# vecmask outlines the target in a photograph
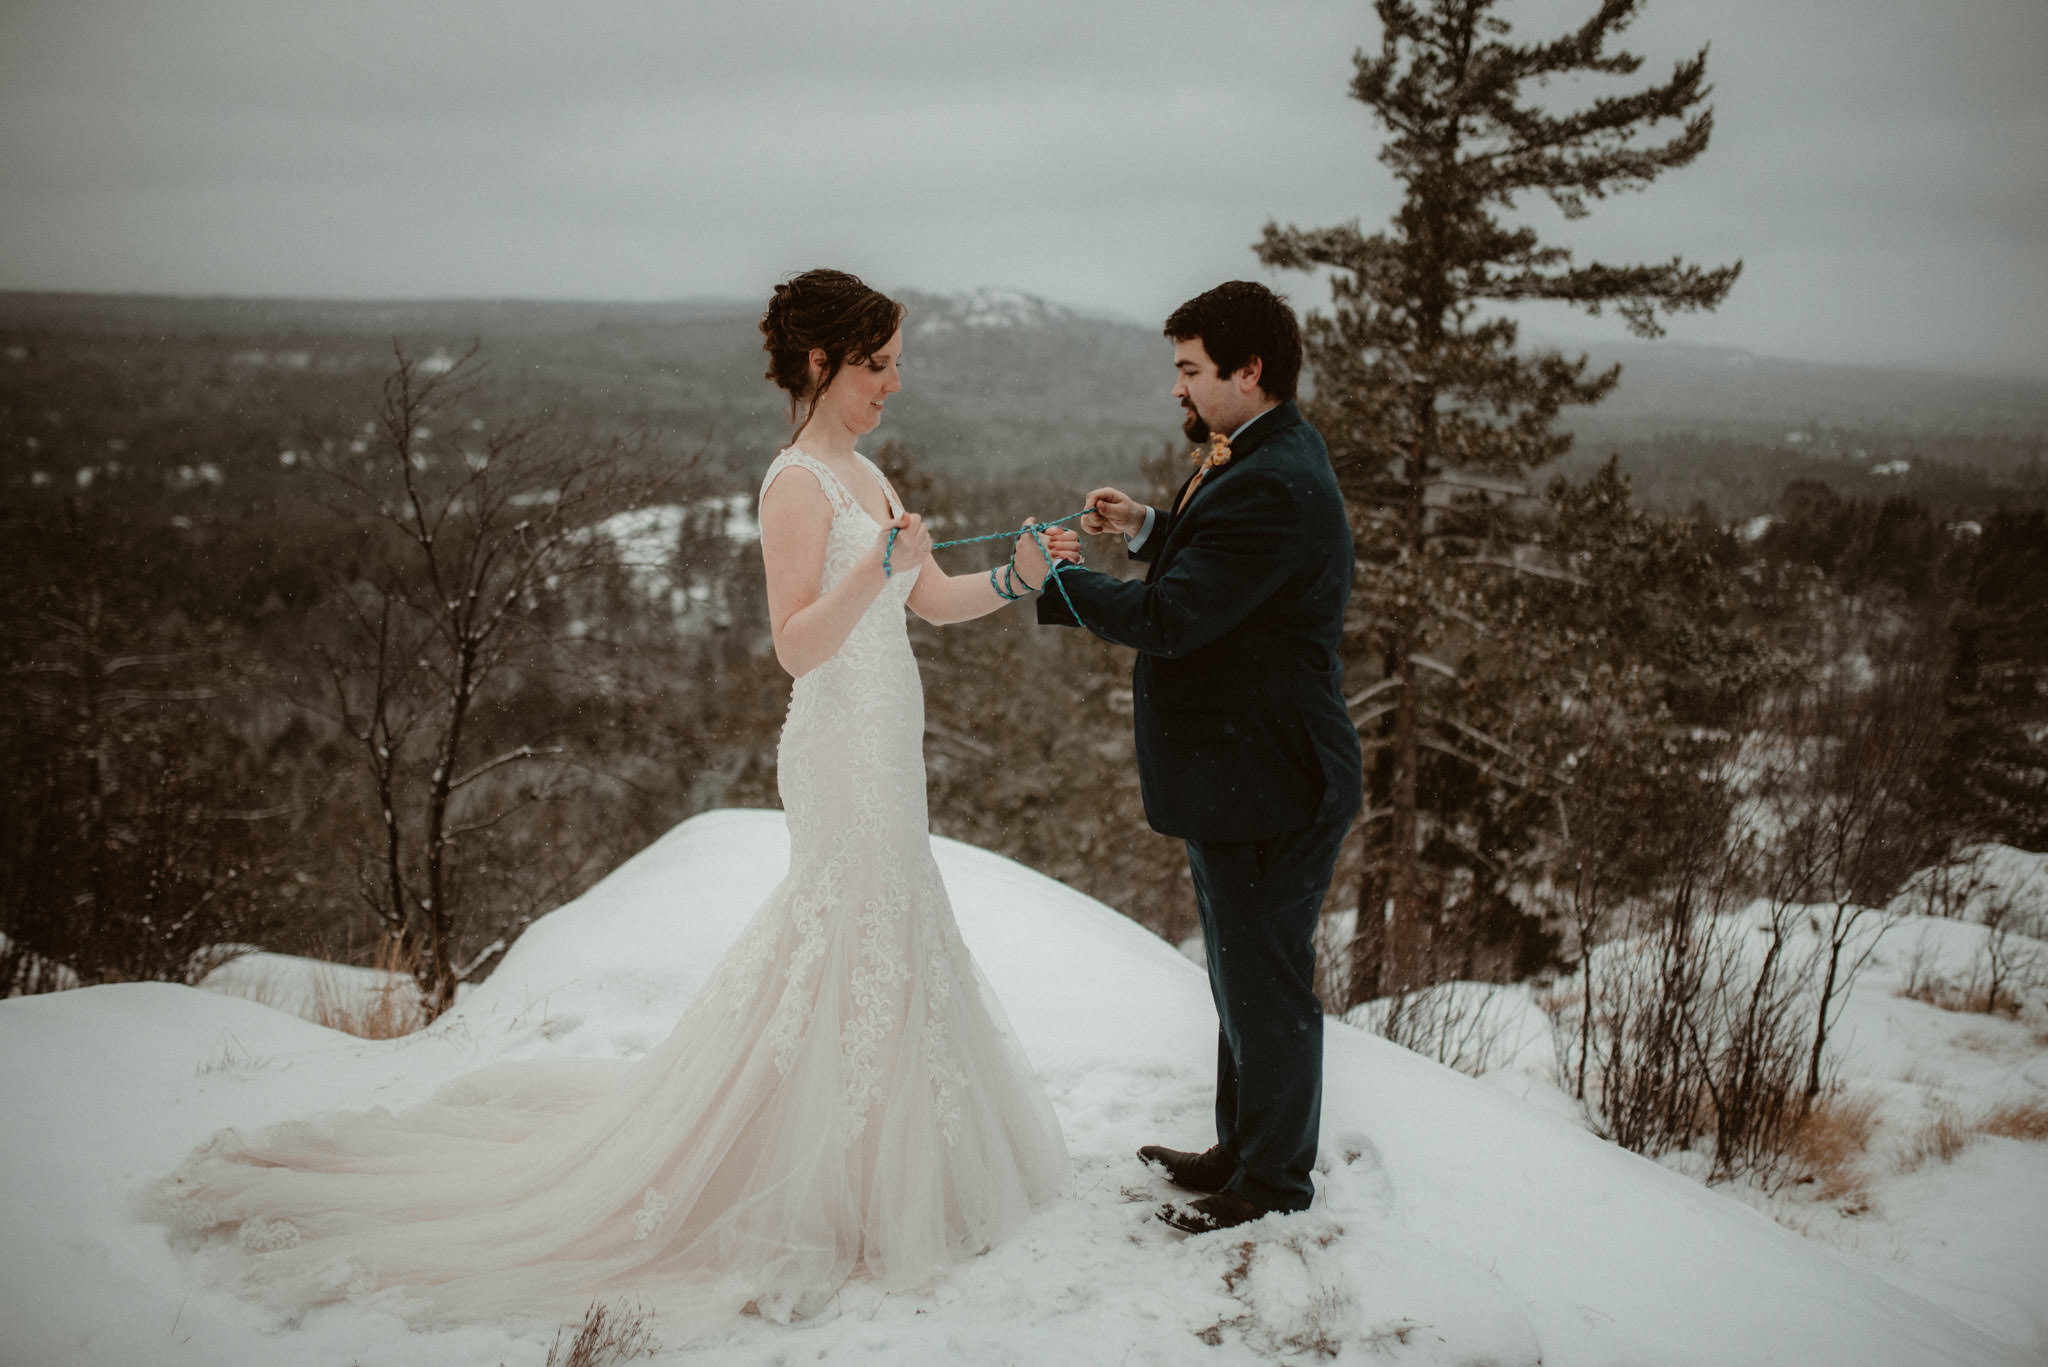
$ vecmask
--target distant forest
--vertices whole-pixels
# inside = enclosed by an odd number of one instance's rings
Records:
[[[790,433],[746,305],[352,304],[0,295],[0,530],[10,558],[0,602],[8,665],[0,741],[14,790],[0,861],[0,991],[127,977],[194,977],[208,948],[242,942],[366,963],[378,946],[379,790],[333,684],[371,585],[397,582],[408,548],[376,519],[401,493],[385,389],[402,351],[424,382],[481,342],[475,382],[404,438],[407,468],[445,495],[499,438],[565,456],[611,451],[623,476],[662,485],[662,510],[589,577],[521,590],[533,630],[580,661],[507,666],[477,698],[465,745],[523,760],[482,777],[464,800],[519,813],[453,847],[450,893],[471,906],[456,967],[479,976],[527,920],[572,896],[679,820],[714,805],[775,805],[774,746],[788,687],[768,650],[758,550],[746,527],[758,474]],[[1995,782],[1937,798],[1999,839],[2048,841],[2025,777],[2048,723],[2047,385],[1709,361],[1717,352],[1617,348],[1657,400],[1629,401],[1632,371],[1569,456],[1531,481],[1587,482],[1612,457],[1639,505],[1671,516],[1748,588],[1742,611],[1759,629],[1821,660],[1855,649],[1879,623],[1934,616],[1955,624],[1968,675],[1951,672],[1952,737]],[[948,528],[976,532],[1070,512],[1101,481],[1163,497],[1181,475],[1166,348],[1154,331],[1012,296],[978,301],[911,295],[905,388],[875,449],[911,500]],[[1127,656],[1080,634],[1042,632],[1014,610],[943,632],[913,624],[927,692],[934,829],[1031,863],[1178,940],[1195,919],[1180,846],[1144,828],[1131,752]],[[1533,933],[1476,974],[1527,974],[1557,952],[1557,936]],[[1120,548],[1089,544],[1089,562],[1119,572]],[[970,570],[993,556],[942,552]],[[1355,895],[1340,872],[1331,910]]]
[[[290,476],[281,453],[355,440],[398,341],[415,357],[453,356],[480,339],[489,368],[477,398],[494,411],[545,415],[559,432],[597,440],[628,434],[701,451],[700,473],[740,493],[791,432],[781,399],[764,380],[754,305],[716,300],[643,305],[473,301],[368,303],[0,293],[0,478],[9,487],[37,477],[76,480],[78,469],[144,462],[157,469],[204,462],[254,481]],[[1577,477],[1615,455],[1646,507],[1737,520],[1773,511],[1787,483],[1823,481],[1848,498],[1906,495],[1963,518],[2048,498],[2048,383],[1815,365],[1704,347],[1633,342],[1587,348],[1596,363],[1625,366],[1618,392],[1599,408],[1564,413],[1579,442],[1557,470]],[[1023,295],[987,300],[906,293],[906,389],[893,404],[887,432],[929,468],[970,481],[1046,475],[1083,483],[1128,470],[1180,440],[1164,345],[1155,329],[1076,313]]]

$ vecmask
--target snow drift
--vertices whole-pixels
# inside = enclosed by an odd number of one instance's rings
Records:
[[[655,1327],[665,1345],[723,1363],[789,1360],[1147,1364],[1308,1360],[1521,1364],[2005,1364],[2040,1358],[2029,1317],[1994,1297],[1956,1314],[1717,1192],[1593,1137],[1549,1097],[1471,1080],[1339,1022],[1329,1022],[1321,1191],[1313,1211],[1188,1240],[1150,1218],[1167,1189],[1132,1157],[1140,1142],[1207,1143],[1215,1025],[1204,974],[1173,948],[1104,906],[1005,859],[943,839],[934,843],[966,937],[1053,1097],[1075,1158],[1070,1196],[991,1253],[961,1265],[929,1295],[883,1295],[853,1284],[825,1316],[788,1328],[752,1320]],[[429,1031],[386,1042],[357,1041],[251,1001],[169,985],[125,984],[0,1003],[0,1172],[0,1360],[33,1364],[541,1363],[553,1328],[529,1323],[418,1334],[390,1315],[352,1304],[321,1308],[290,1324],[202,1285],[193,1258],[131,1212],[135,1191],[221,1127],[424,1099],[445,1078],[513,1057],[635,1057],[657,1043],[786,864],[781,814],[723,810],[687,821],[526,933],[497,970]]]

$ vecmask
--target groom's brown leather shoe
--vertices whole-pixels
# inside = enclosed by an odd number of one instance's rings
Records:
[[[1159,1163],[1164,1169],[1170,1182],[1184,1189],[1207,1194],[1221,1192],[1235,1172],[1235,1161],[1217,1145],[1199,1154],[1176,1150],[1156,1145],[1146,1145],[1137,1151],[1139,1157],[1148,1163]]]
[[[1157,1216],[1166,1224],[1190,1234],[1206,1233],[1235,1227],[1263,1217],[1271,1212],[1231,1192],[1219,1192],[1191,1202],[1168,1204],[1158,1209]]]

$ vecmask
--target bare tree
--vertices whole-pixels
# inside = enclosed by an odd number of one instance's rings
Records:
[[[1583,967],[1585,991],[1577,1022],[1559,1016],[1560,1034],[1577,1037],[1582,1091],[1614,1141],[1635,1151],[1652,1154],[1687,1145],[1701,1131],[1708,1107],[1707,1089],[1697,1064],[1703,1039],[1715,1032],[1705,1022],[1714,1015],[1713,995],[1718,985],[1715,920],[1731,906],[1741,886],[1725,833],[1703,814],[1685,828],[1664,886],[1635,910],[1633,933],[1598,960]]]
[[[1989,886],[1989,877],[1977,850],[1959,842],[1934,863],[1913,876],[1894,903],[1894,909],[1904,914],[1951,919],[1963,918]]]
[[[552,442],[539,422],[524,421],[486,431],[480,417],[435,442],[435,425],[458,417],[481,369],[474,344],[453,366],[430,372],[395,345],[397,364],[385,382],[374,453],[358,465],[332,463],[327,471],[352,497],[343,508],[363,522],[362,554],[331,599],[339,619],[336,639],[319,647],[326,711],[354,739],[371,790],[373,835],[359,849],[359,893],[417,978],[429,1017],[452,1005],[457,981],[491,963],[524,925],[549,908],[578,869],[560,867],[544,878],[518,865],[541,845],[510,840],[522,824],[535,828],[544,810],[585,792],[589,764],[572,739],[590,724],[580,713],[612,704],[634,687],[632,648],[600,629],[626,566],[603,524],[615,514],[671,500],[695,455],[657,469],[644,449],[615,442],[599,448]]]
[[[1914,871],[1939,863],[1946,853],[1946,834],[1916,819],[1915,795],[1927,782],[1941,745],[1941,655],[1928,637],[1910,637],[1881,646],[1868,680],[1838,665],[1820,682],[1783,700],[1774,721],[1783,756],[1758,787],[1778,825],[1771,881],[1774,904],[1811,903],[1822,953],[1805,1093],[1809,1103],[1821,1094],[1824,1052],[1840,1006],[1891,921],[1879,911]]]
[[[1570,931],[1577,992],[1582,1002],[1597,1003],[1602,990],[1595,969],[1597,949],[1612,928],[1639,934],[1662,914],[1697,913],[1701,886],[1734,887],[1743,871],[1733,866],[1748,853],[1748,847],[1730,845],[1729,826],[1732,803],[1732,740],[1719,739],[1680,749],[1652,727],[1635,724],[1628,708],[1596,710],[1590,720],[1594,736],[1574,751],[1573,779],[1558,795],[1560,837],[1554,872],[1542,894],[1547,910]],[[1576,1097],[1586,1100],[1588,1068],[1594,1052],[1595,1010],[1576,1013],[1576,1040],[1560,1040],[1562,1070]],[[1640,751],[1668,752],[1662,775]]]
[[[2043,985],[2043,966],[2037,942],[2023,933],[2016,939],[2014,933],[2024,919],[2010,896],[1999,895],[1985,906],[1981,918],[1987,933],[1982,954],[1982,1006],[1987,1015],[2005,1011],[2018,1016],[2024,994]]]
[[[1797,909],[1773,900],[1751,938],[1738,925],[1718,924],[1712,933],[1711,982],[1701,1001],[1705,1009],[1688,1014],[1685,1024],[1687,1044],[1712,1108],[1713,1174],[1724,1177],[1747,1171],[1768,1175],[1777,1171],[1789,1154],[1813,1099],[1801,1091],[1812,1010],[1804,985],[1819,951],[1800,953]]]
[[[1728,804],[1710,797],[1689,810],[1673,842],[1669,882],[1628,909],[1628,934],[1584,956],[1580,967],[1582,993],[1549,998],[1562,1073],[1610,1139],[1651,1156],[1710,1140],[1712,1177],[1778,1173],[1792,1152],[1806,1109],[1802,1090],[1811,1030],[1810,974],[1818,953],[1800,948],[1803,907],[1773,900],[1758,922],[1731,913],[1754,888],[1762,852],[1752,832],[1728,821]]]
[[[1509,1037],[1519,1018],[1509,1013],[1509,990],[1481,983],[1445,982],[1419,991],[1398,993],[1360,1005],[1347,1015],[1349,1022],[1455,1070],[1476,1076],[1505,1062],[1506,1046],[1519,1047],[1521,1040]]]

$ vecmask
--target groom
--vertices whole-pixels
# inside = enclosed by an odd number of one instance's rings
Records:
[[[1148,508],[1112,487],[1090,493],[1084,531],[1120,531],[1134,557],[1151,565],[1142,584],[1063,564],[1037,604],[1042,624],[1076,625],[1135,651],[1134,712],[1141,789],[1150,826],[1186,842],[1220,1028],[1214,1146],[1198,1154],[1148,1144],[1138,1154],[1201,1199],[1162,1208],[1160,1218],[1190,1233],[1233,1227],[1271,1212],[1307,1209],[1320,1120],[1322,1010],[1314,991],[1314,935],[1339,848],[1362,802],[1361,750],[1345,704],[1338,652],[1353,571],[1353,538],[1324,443],[1293,401],[1303,353],[1299,325],[1286,301],[1255,282],[1233,281],[1186,302],[1167,319],[1187,433],[1196,442],[1227,436],[1228,454],[1192,474],[1168,508]]]

